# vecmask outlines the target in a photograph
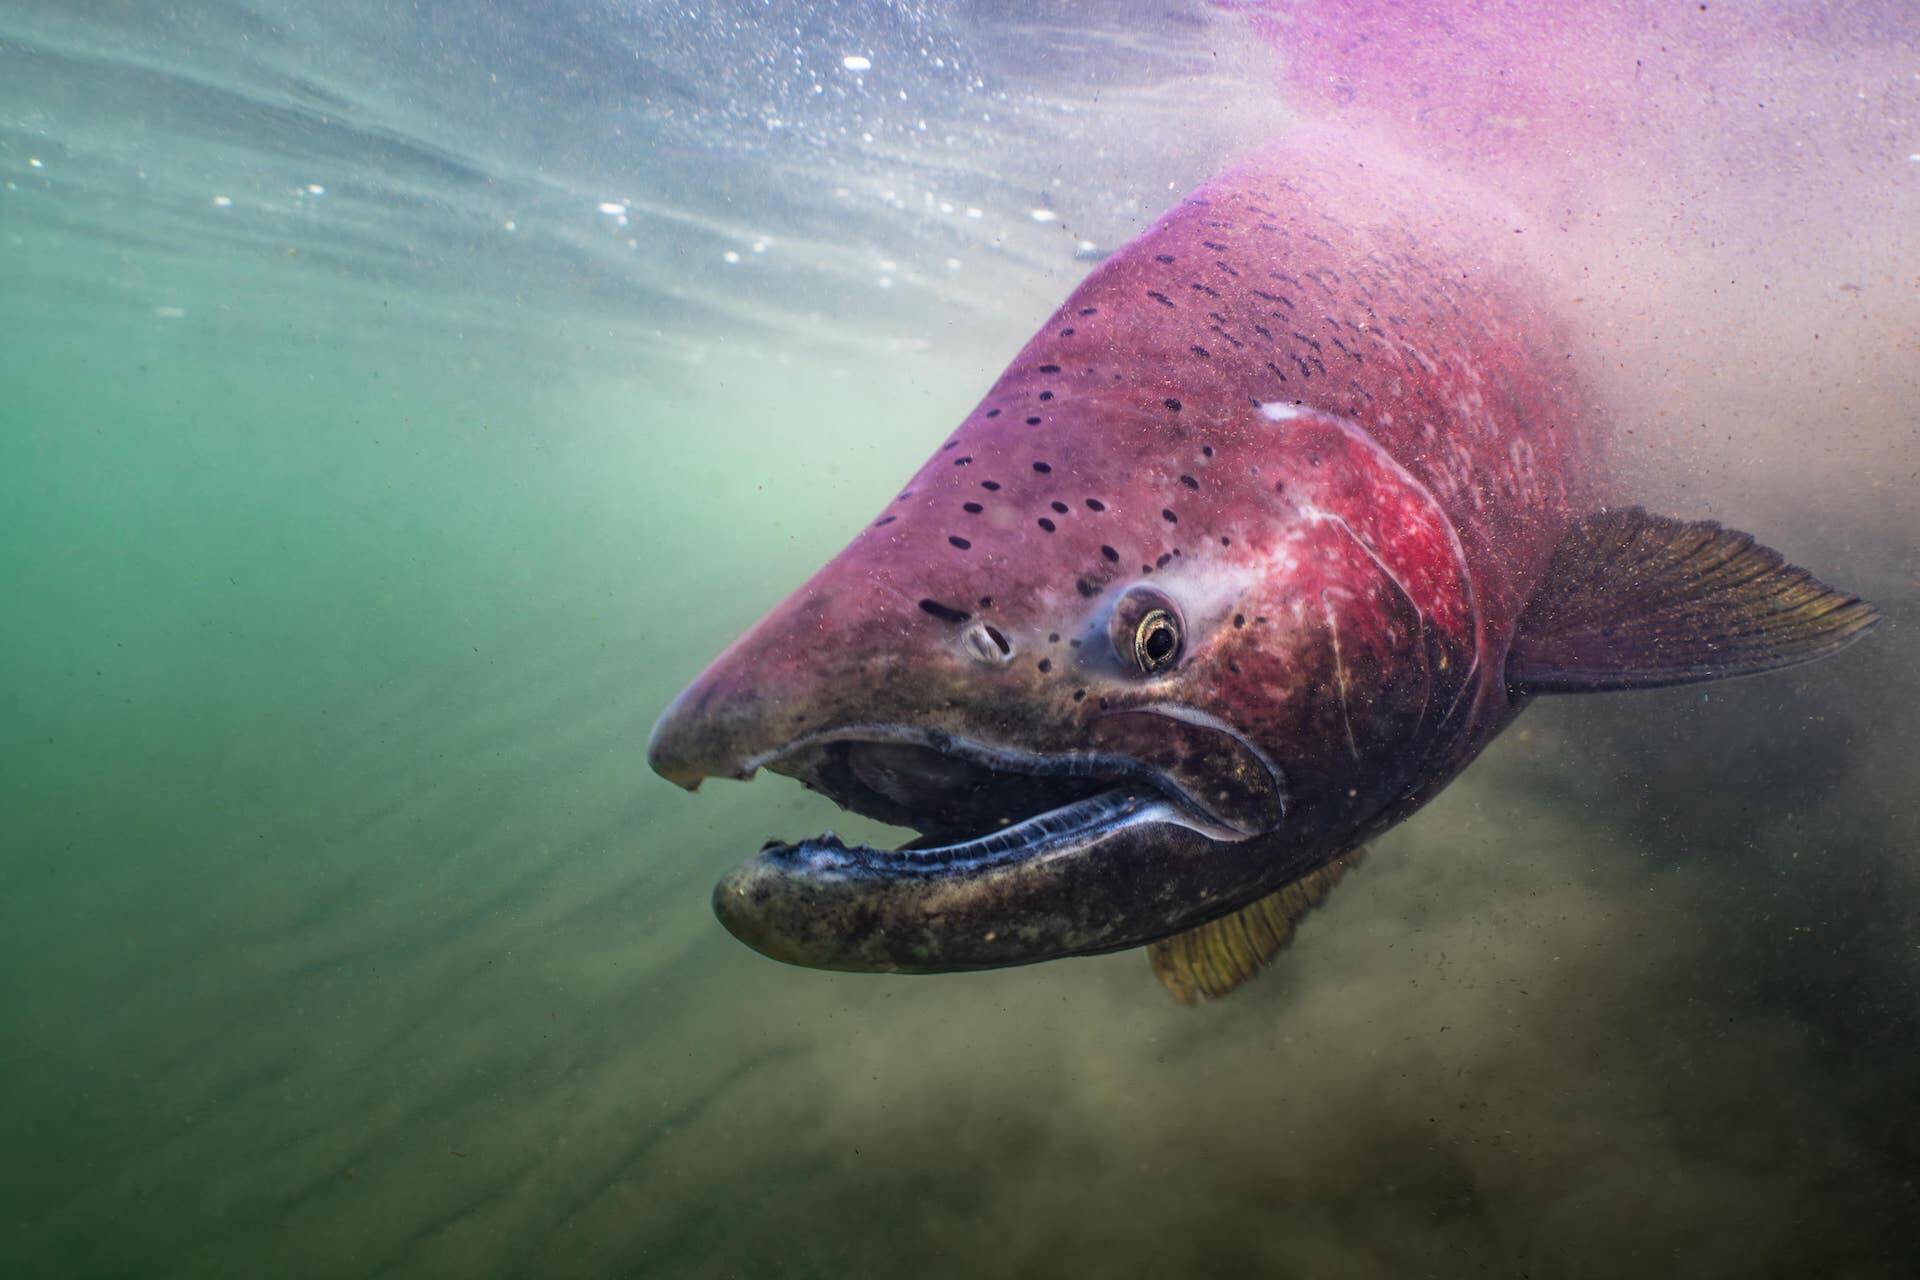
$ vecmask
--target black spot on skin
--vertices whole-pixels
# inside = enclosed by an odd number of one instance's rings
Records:
[[[1227,248],[1226,244],[1210,241],[1202,241],[1203,245],[1207,248],[1216,252],[1224,252]]]
[[[1042,658],[1038,661],[1037,666],[1038,670],[1043,673],[1049,673],[1052,668],[1051,659]]]
[[[983,629],[1002,655],[1007,655],[1011,653],[1011,645],[1003,633],[991,625],[986,625]]]
[[[1276,493],[1285,494],[1285,487],[1284,482],[1276,482],[1275,489]]]
[[[1197,356],[1204,358],[1210,358],[1210,352],[1205,348],[1196,344],[1190,347],[1190,351]]]
[[[938,601],[924,598],[918,602],[918,607],[931,616],[950,623],[961,623],[967,621],[971,615],[966,611],[953,608]]]
[[[1026,425],[1033,426],[1039,425],[1042,420],[1039,416],[1030,416],[1025,419]]]
[[[1100,549],[1103,556],[1111,562],[1117,563],[1120,557],[1118,551],[1110,545],[1102,545]]]
[[[964,455],[954,460],[953,465],[958,466],[963,466],[970,465],[974,458],[970,455]]]
[[[962,537],[955,535],[949,535],[948,542],[954,547],[961,550],[969,550],[972,545],[970,541]]]
[[[1074,648],[1078,648],[1082,647],[1082,641],[1077,638],[1071,638],[1068,642],[1070,647]]]
[[[1093,307],[1086,307],[1081,309],[1076,313],[1082,316],[1089,316],[1095,314],[1097,309]]]
[[[1064,337],[1073,337],[1076,331],[1073,327],[1066,327],[1059,331],[1059,336]]]
[[[960,442],[957,439],[946,442],[942,447],[942,451],[947,451],[957,447]]]
[[[1042,517],[1037,520],[1037,524],[1044,530],[1050,533],[1056,531],[1057,526],[1050,518]]]
[[[1070,508],[1063,502],[1056,500],[1050,503],[1051,508],[1058,514],[1067,514]]]
[[[895,521],[897,517],[893,515],[886,515],[875,521],[873,527],[882,527]]]
[[[1172,255],[1164,254],[1155,255],[1155,261],[1165,264],[1170,264],[1176,260]]]
[[[1079,702],[1084,700],[1087,692],[1083,689],[1077,689],[1072,697],[1075,702]]]
[[[1052,400],[1055,394],[1051,391],[1043,391],[1039,393],[1038,399],[1044,402]]]
[[[1043,461],[1035,461],[1032,465],[1034,471],[1043,474],[1051,473],[1051,465]]]
[[[1098,594],[1099,588],[1086,578],[1082,577],[1076,580],[1076,589],[1084,598],[1092,598]]]
[[[1104,711],[1109,709],[1109,702],[1107,698],[1103,696],[1098,699],[1098,705],[1100,709]]]
[[[979,607],[983,609],[991,608],[993,604],[993,598],[989,596],[981,596],[978,601]]]
[[[1222,535],[1220,538],[1220,543],[1223,547],[1230,546],[1230,540],[1228,536]]]
[[[905,490],[895,499],[902,502],[910,499],[913,495],[913,490]]]
[[[1154,565],[1142,563],[1141,570],[1143,574],[1151,574],[1153,571]]]
[[[1048,363],[1038,366],[1038,371],[1043,374],[1056,374],[1060,372],[1060,365]]]
[[[998,491],[1001,487],[999,482],[991,480],[981,481],[981,487],[989,491]]]
[[[1215,455],[1215,451],[1212,445],[1203,446],[1203,456],[1210,458]]]
[[[1181,403],[1178,399],[1169,397],[1163,401],[1164,407],[1171,411],[1178,412],[1182,408]]]
[[[1177,524],[1178,520],[1177,514],[1172,509],[1163,509],[1162,514],[1163,519],[1168,523]]]
[[[1148,290],[1146,296],[1162,305],[1170,308],[1177,306],[1163,292]]]
[[[1163,568],[1170,562],[1172,558],[1171,554],[1164,553],[1157,558],[1155,563],[1156,567]]]
[[[1236,613],[1233,618],[1233,625],[1236,629],[1243,628],[1245,624],[1245,618],[1243,614]]]
[[[1085,503],[1089,510],[1096,512],[1104,512],[1106,509],[1105,504],[1096,498],[1086,498]]]
[[[963,504],[963,510],[970,514],[979,514],[984,510],[983,505],[977,502],[969,501]]]
[[[1050,643],[1057,644],[1061,638],[1058,633],[1050,633],[1048,639]]]
[[[1002,411],[997,408],[987,411],[985,417],[989,418],[994,418],[999,417]]]
[[[1182,474],[1179,478],[1180,482],[1191,490],[1197,491],[1199,487],[1197,480],[1192,475]]]

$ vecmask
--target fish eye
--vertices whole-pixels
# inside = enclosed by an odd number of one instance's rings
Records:
[[[1171,666],[1179,654],[1180,638],[1177,624],[1167,611],[1156,609],[1142,618],[1136,629],[1134,639],[1134,654],[1136,663],[1144,674],[1154,674]]]
[[[1110,638],[1119,657],[1143,675],[1154,676],[1170,670],[1180,659],[1183,647],[1183,626],[1178,606],[1164,593],[1152,587],[1136,586],[1124,594],[1116,605],[1110,624]]]

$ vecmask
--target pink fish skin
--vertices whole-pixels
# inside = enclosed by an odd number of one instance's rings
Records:
[[[832,838],[771,847],[720,883],[715,908],[735,934],[776,958],[822,967],[918,971],[987,967],[1138,945],[1202,923],[1302,876],[1412,812],[1457,773],[1518,711],[1502,673],[1517,621],[1563,535],[1607,497],[1603,431],[1570,357],[1549,289],[1527,268],[1513,216],[1448,177],[1335,133],[1305,130],[1208,182],[1084,280],[894,500],[841,553],[718,658],[662,715],[649,750],[654,769],[683,786],[767,768],[796,776],[853,810],[923,830],[928,838],[898,852],[844,846]],[[1172,620],[1178,652],[1159,669],[1136,647],[1155,608]]]

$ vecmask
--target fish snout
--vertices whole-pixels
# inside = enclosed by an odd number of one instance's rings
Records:
[[[648,765],[663,778],[692,792],[707,777],[746,779],[754,773],[753,757],[758,754],[769,729],[760,710],[765,700],[755,691],[739,687],[729,688],[722,672],[711,670],[678,695],[654,723],[647,748]]]

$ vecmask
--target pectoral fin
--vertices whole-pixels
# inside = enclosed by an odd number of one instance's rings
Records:
[[[1507,683],[1516,694],[1583,692],[1659,687],[1751,674],[1811,661],[1835,653],[1878,623],[1878,611],[1857,597],[1831,589],[1751,537],[1709,521],[1687,522],[1651,514],[1638,507],[1597,513],[1575,524],[1558,546],[1546,575],[1520,619],[1506,667]]]
[[[1185,1004],[1196,1004],[1225,995],[1259,973],[1289,945],[1298,922],[1319,905],[1347,870],[1359,862],[1364,851],[1357,848],[1272,894],[1215,921],[1149,945],[1149,958],[1155,975],[1175,999]]]

